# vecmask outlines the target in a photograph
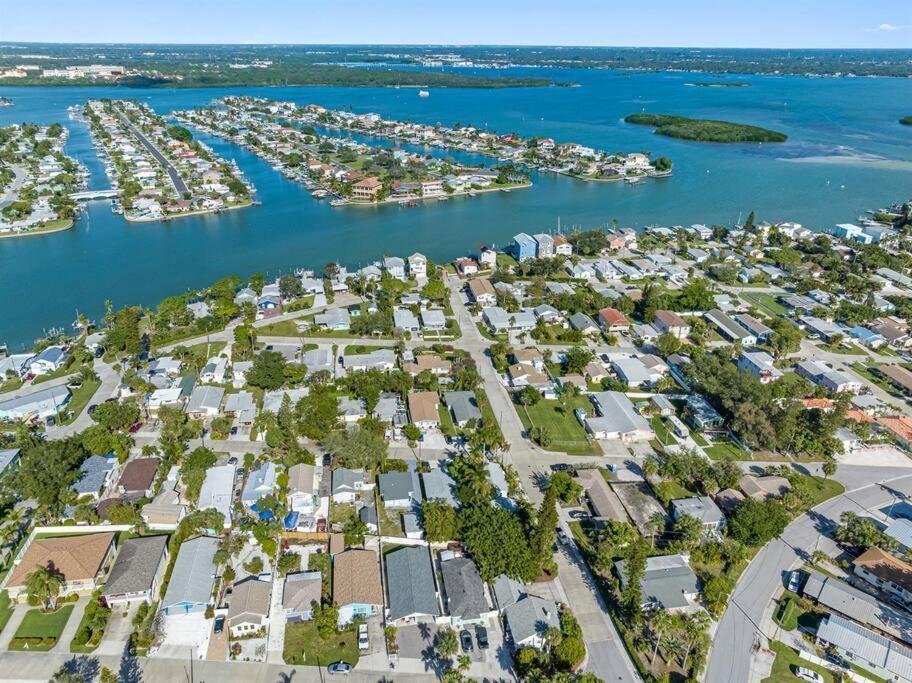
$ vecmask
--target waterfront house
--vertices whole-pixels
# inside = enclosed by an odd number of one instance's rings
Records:
[[[513,251],[516,259],[521,262],[536,257],[537,249],[537,243],[531,236],[525,233],[520,233],[514,236]]]
[[[427,275],[427,258],[422,254],[416,252],[408,257],[408,270],[410,275],[415,278],[425,278]]]
[[[552,237],[554,249],[554,254],[568,257],[572,255],[572,245],[567,239],[567,238],[561,235],[556,235]]]
[[[49,346],[43,350],[30,361],[30,372],[35,375],[38,376],[55,372],[65,366],[71,358],[62,346]]]
[[[371,202],[376,200],[382,189],[383,185],[381,181],[375,177],[368,177],[356,181],[351,186],[351,195],[354,200],[365,201]]]
[[[549,235],[540,233],[532,236],[536,243],[536,254],[537,258],[549,258],[555,255],[554,246],[554,239]]]
[[[470,258],[464,257],[465,258],[460,258],[455,261],[455,266],[459,275],[463,277],[469,277],[478,273],[479,267],[476,261]]]
[[[399,257],[386,257],[383,262],[384,270],[390,274],[394,278],[403,282],[406,278],[405,261]]]

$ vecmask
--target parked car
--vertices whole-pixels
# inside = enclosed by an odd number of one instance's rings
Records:
[[[570,545],[570,539],[562,528],[557,528],[556,533],[557,533],[557,537],[560,542],[565,545]]]
[[[142,428],[143,424],[141,421],[136,422],[130,426],[129,431],[131,433],[136,433]]]
[[[795,667],[795,676],[803,680],[810,681],[813,683],[820,683],[824,680],[821,674],[807,668],[801,667]]]
[[[567,471],[572,469],[571,465],[564,463],[557,463],[550,466],[551,470],[555,472],[562,471]]]
[[[591,516],[587,511],[583,510],[574,510],[569,512],[570,518],[577,519],[589,519]]]
[[[480,650],[484,650],[488,649],[489,645],[487,630],[484,626],[478,625],[475,629],[475,636]]]
[[[88,407],[87,412],[88,415],[93,415],[97,408],[97,404],[93,404]]]
[[[220,616],[215,617],[214,624],[214,633],[219,634],[223,632],[225,623],[225,616]]]
[[[329,454],[324,454],[323,456],[322,463],[324,467],[330,467],[332,463],[332,456]]]
[[[231,465],[235,465],[239,462],[236,456],[231,456],[230,458],[229,456],[227,463]]]
[[[460,634],[460,639],[462,650],[467,653],[472,652],[474,648],[472,639],[471,634],[467,629],[463,629]]]
[[[369,643],[368,628],[367,624],[360,624],[358,628],[358,645],[359,651],[365,651],[369,649]]]
[[[328,673],[331,675],[349,675],[352,669],[351,665],[341,661],[329,665],[327,668]]]
[[[797,593],[801,583],[801,573],[799,570],[795,570],[789,573],[788,586],[787,585],[788,590],[794,593]]]

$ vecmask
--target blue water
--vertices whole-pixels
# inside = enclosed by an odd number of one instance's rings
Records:
[[[227,274],[282,273],[299,266],[318,266],[335,259],[353,267],[389,254],[423,253],[439,261],[472,251],[481,242],[505,245],[515,232],[547,230],[560,222],[565,228],[607,225],[616,218],[622,226],[731,223],[751,210],[766,220],[795,220],[816,229],[855,219],[862,211],[912,197],[912,128],[900,126],[897,119],[911,113],[912,81],[896,79],[809,79],[794,77],[736,77],[754,84],[746,88],[696,88],[685,84],[706,77],[674,73],[627,75],[609,71],[516,70],[516,74],[548,75],[581,83],[581,87],[496,90],[434,90],[429,98],[419,98],[414,90],[310,88],[139,90],[95,88],[0,88],[16,105],[0,111],[0,126],[19,121],[61,122],[72,130],[68,152],[90,167],[92,190],[108,186],[84,125],[67,120],[66,108],[94,97],[137,97],[161,112],[206,104],[223,95],[241,93],[376,112],[386,117],[452,124],[458,122],[529,135],[545,135],[617,151],[645,150],[674,159],[674,177],[635,185],[586,183],[552,175],[533,175],[533,189],[463,198],[412,208],[394,206],[330,208],[241,148],[202,136],[223,156],[235,159],[257,187],[262,206],[214,216],[185,218],[166,223],[128,224],[104,203],[91,204],[74,229],[52,235],[0,240],[0,342],[20,349],[50,326],[69,325],[77,309],[97,318],[105,301],[152,306],[167,295],[201,287]],[[788,133],[790,140],[782,145],[708,145],[661,138],[647,128],[623,124],[623,116],[643,110],[752,123]]]

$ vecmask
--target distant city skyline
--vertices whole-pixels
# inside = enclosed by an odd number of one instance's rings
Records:
[[[0,42],[125,43],[229,43],[266,44],[511,45],[803,48],[912,48],[912,5],[906,0],[874,0],[865,3],[833,2],[829,0],[770,0],[761,4],[721,3],[716,0],[656,0],[647,5],[613,0],[464,0],[455,6],[416,0],[393,0],[380,4],[354,0],[343,3],[320,0],[297,4],[272,0],[199,0],[195,1],[159,0],[153,3],[125,3],[120,0],[16,0],[0,0]]]

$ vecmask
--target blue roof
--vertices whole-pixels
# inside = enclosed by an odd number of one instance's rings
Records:
[[[876,333],[862,326],[856,326],[848,330],[848,331],[851,336],[864,341],[871,341],[879,339],[883,339],[882,335]]]
[[[296,528],[300,513],[296,511],[292,511],[287,514],[283,521],[284,526],[286,530],[292,530]]]

